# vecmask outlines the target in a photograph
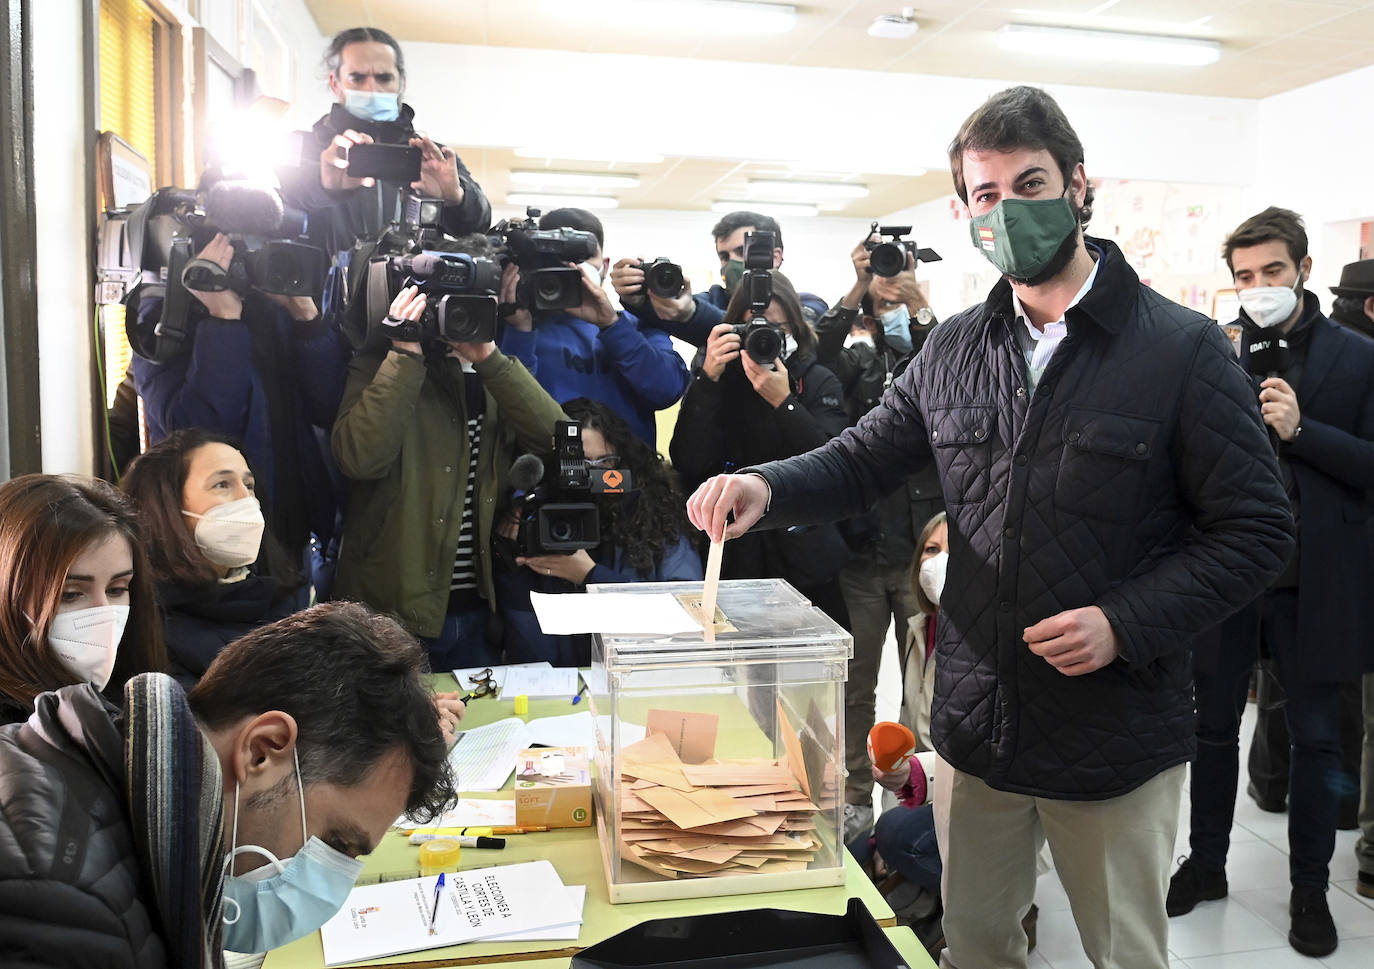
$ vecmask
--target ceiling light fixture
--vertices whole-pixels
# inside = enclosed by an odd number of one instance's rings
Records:
[[[1215,41],[1194,38],[1018,24],[1008,24],[997,31],[998,46],[1004,50],[1050,57],[1181,66],[1205,66],[1216,62],[1221,57],[1221,45]]]
[[[915,19],[915,7],[905,7],[900,14],[885,14],[877,16],[867,29],[868,35],[876,38],[898,40],[908,39],[918,32],[920,25]]]
[[[579,3],[568,0],[545,0],[544,7],[552,13],[567,16],[570,12],[579,15],[590,9],[600,22],[656,27],[661,24],[673,32],[683,31],[734,34],[784,34],[794,29],[797,21],[797,9],[794,5],[750,0],[583,0]]]
[[[607,196],[590,196],[519,192],[506,194],[505,204],[522,207],[531,206],[547,211],[555,208],[614,209],[619,207],[619,202],[616,198]]]
[[[587,149],[536,145],[525,147],[518,147],[513,150],[517,157],[529,159],[575,161],[573,162],[598,162],[610,164],[639,164],[652,165],[661,163],[665,160],[662,154],[632,150],[627,151]]]
[[[748,179],[748,188],[751,195],[787,199],[855,199],[868,197],[869,193],[867,186],[861,184],[849,183],[802,181],[770,179]]]
[[[538,186],[554,188],[597,190],[628,189],[640,187],[640,180],[637,175],[609,173],[590,173],[547,170],[511,170],[509,174],[511,182],[523,186]]]
[[[719,200],[712,203],[711,212],[725,214],[738,211],[749,211],[765,215],[809,217],[819,215],[819,208],[815,205],[799,203],[790,203],[744,200]]]

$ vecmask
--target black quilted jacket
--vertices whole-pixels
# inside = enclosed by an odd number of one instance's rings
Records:
[[[942,605],[932,729],[936,750],[954,766],[1003,790],[1066,799],[1100,799],[1121,795],[1194,754],[1190,640],[1252,599],[1280,570],[1292,548],[1292,525],[1272,448],[1259,419],[1257,400],[1218,326],[1143,286],[1113,243],[1091,239],[1102,255],[1095,286],[1067,316],[1069,334],[1057,350],[1032,398],[1026,390],[1024,357],[1014,337],[1009,284],[1001,281],[984,303],[938,325],[912,365],[860,423],[816,451],[758,468],[772,488],[772,502],[762,528],[850,515],[877,500],[934,457],[950,518],[950,561]],[[1121,658],[1092,674],[1067,678],[1026,648],[1023,629],[1058,612],[1091,605],[1101,607],[1116,633]]]
[[[160,969],[170,964],[157,924],[152,889],[141,872],[123,790],[125,779],[124,740],[113,718],[118,712],[104,704],[92,688],[66,688],[58,694],[40,695],[36,715],[26,723],[0,727],[0,965],[10,969],[57,967],[96,969]]]

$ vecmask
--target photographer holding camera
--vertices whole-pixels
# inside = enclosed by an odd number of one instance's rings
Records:
[[[652,448],[656,440],[655,411],[671,406],[682,396],[690,379],[685,364],[662,329],[641,327],[632,316],[615,310],[603,289],[605,276],[604,229],[599,219],[587,210],[562,207],[547,213],[539,221],[540,230],[569,229],[593,234],[597,251],[580,264],[585,274],[582,305],[534,312],[516,302],[522,272],[512,263],[507,265],[502,282],[502,302],[507,305],[506,328],[500,344],[504,353],[520,360],[554,399],[563,402],[582,396],[603,403],[625,419],[637,436]]]
[[[592,583],[700,580],[703,576],[701,559],[692,541],[685,510],[685,500],[670,466],[611,407],[589,398],[578,398],[562,404],[569,418],[579,423],[583,457],[590,472],[617,471],[624,480],[624,494],[604,493],[589,496],[598,507],[598,530],[582,546],[569,553],[527,549],[514,559],[515,568],[497,568],[497,602],[503,621],[506,661],[512,663],[547,661],[556,666],[587,666],[590,661],[590,635],[549,635],[542,632],[530,601],[530,592],[555,593],[577,591]],[[509,539],[518,536],[518,522],[514,517],[502,530]]]
[[[237,250],[247,244],[217,231],[189,265],[185,290],[196,302],[184,322],[186,342],[171,355],[154,351],[149,335],[169,325],[173,296],[138,298],[136,332],[143,334],[132,363],[135,385],[144,402],[150,444],[156,444],[175,431],[195,427],[236,440],[250,464],[258,470],[258,491],[271,528],[298,567],[303,567],[312,533],[324,547],[334,534],[339,501],[323,436],[332,425],[343,390],[348,351],[339,331],[322,323],[313,298],[262,292],[253,282],[230,278]]]
[[[684,397],[670,446],[672,462],[690,489],[717,473],[798,454],[819,446],[848,427],[839,380],[816,360],[816,338],[790,282],[781,273],[753,267],[768,260],[751,252],[750,271],[731,299],[724,321],[713,328],[705,347],[694,362],[692,383]],[[725,545],[721,576],[728,578],[783,577],[843,626],[849,624],[836,577],[850,553],[836,525],[829,523],[811,528],[754,533]]]
[[[882,648],[890,621],[903,631],[917,610],[909,575],[923,524],[944,509],[937,472],[932,466],[911,477],[902,488],[879,500],[870,511],[846,521],[844,531],[853,555],[840,574],[839,583],[850,618],[855,647],[846,684],[846,786],[845,835],[847,840],[872,827],[872,782],[867,773],[866,737],[874,722],[876,687]],[[854,247],[850,255],[855,274],[854,286],[816,323],[819,362],[833,371],[843,387],[848,415],[854,423],[877,404],[883,393],[905,369],[936,321],[915,279],[917,259],[935,255],[902,238],[908,226],[881,227],[874,223],[872,233]],[[872,342],[857,341],[846,346],[848,335],[861,319]]]
[[[355,27],[338,32],[331,40],[324,59],[329,72],[329,89],[336,103],[313,127],[311,155],[318,155],[318,164],[282,171],[283,193],[290,203],[310,213],[312,240],[330,254],[349,249],[357,238],[373,233],[377,196],[359,189],[373,188],[373,180],[349,174],[349,150],[356,145],[396,145],[419,149],[419,177],[407,186],[422,196],[444,200],[442,226],[453,236],[483,231],[490,225],[491,211],[486,196],[453,150],[415,131],[413,109],[400,101],[405,89],[405,60],[398,42],[389,33],[372,27]]]
[[[491,556],[493,520],[516,450],[546,452],[563,411],[518,361],[503,355],[493,341],[455,342],[422,330],[429,298],[412,284],[395,294],[387,317],[350,365],[344,397],[332,435],[334,454],[352,485],[336,581],[338,596],[362,600],[376,609],[394,614],[411,633],[424,639],[435,671],[499,662],[499,650],[486,643],[487,616],[495,607]],[[485,258],[488,243],[482,236],[457,243],[472,257]]]
[[[725,312],[745,273],[744,250],[746,237],[753,233],[771,233],[774,240],[771,269],[779,269],[783,260],[782,234],[778,222],[769,216],[743,210],[727,214],[713,227],[712,234],[721,266],[721,282],[703,293],[691,294],[690,280],[681,277],[680,266],[677,273],[682,285],[675,293],[657,292],[647,282],[644,259],[623,259],[616,262],[610,277],[623,305],[638,317],[643,326],[661,328],[670,334],[700,348],[705,346],[713,329],[725,319]],[[829,309],[824,301],[811,293],[799,293],[799,301],[809,323],[817,319]]]

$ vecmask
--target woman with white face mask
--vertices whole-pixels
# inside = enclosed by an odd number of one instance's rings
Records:
[[[242,453],[222,436],[196,428],[174,432],[132,463],[121,485],[136,506],[147,543],[152,574],[162,612],[172,674],[188,691],[224,646],[255,628],[292,614],[297,606],[296,592],[305,581],[265,525],[253,474]]]
[[[0,485],[0,625],[0,724],[27,720],[39,693],[88,682],[117,704],[124,682],[137,673],[164,670],[166,663],[152,586],[136,517],[125,499],[104,482],[72,476],[24,475]]]

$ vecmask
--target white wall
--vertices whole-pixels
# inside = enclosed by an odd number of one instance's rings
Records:
[[[1266,99],[1259,106],[1260,145],[1257,176],[1251,196],[1254,212],[1272,204],[1291,208],[1305,217],[1314,264],[1312,286],[1328,309],[1331,295],[1327,287],[1336,283],[1342,265],[1358,258],[1357,235],[1359,221],[1374,220],[1374,125],[1370,121],[1374,103],[1374,67],[1368,67]]]
[[[83,167],[90,133],[83,125],[82,19],[85,0],[50,0],[29,6],[33,48],[34,187],[36,200],[36,277],[39,329],[39,379],[43,471],[89,473],[93,470],[93,401],[91,391],[92,293],[86,290],[82,243],[88,230],[84,199],[94,174]]]

